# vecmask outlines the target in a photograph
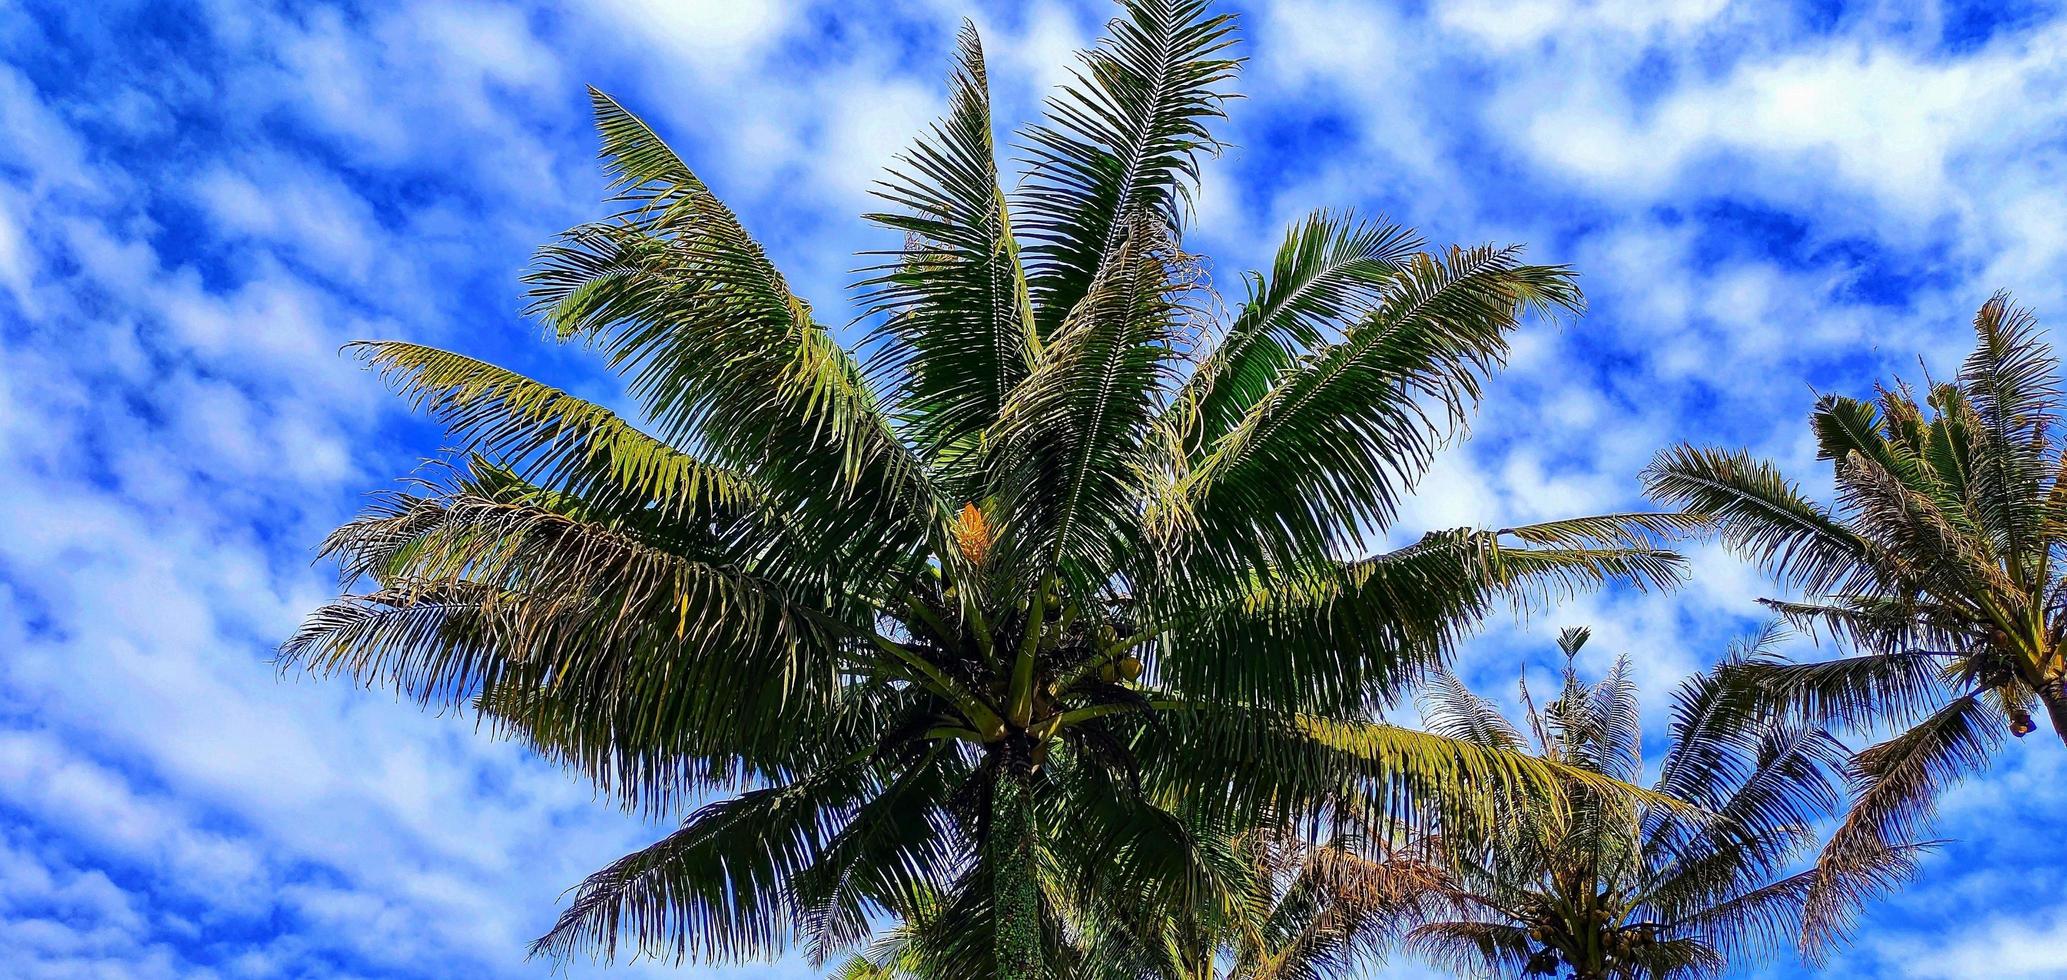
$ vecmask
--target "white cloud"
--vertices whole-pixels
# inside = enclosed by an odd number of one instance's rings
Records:
[[[1625,199],[1657,198],[1672,192],[1735,192],[1799,207],[1820,199],[1870,201],[1886,212],[1860,214],[1873,230],[1913,242],[1931,231],[1931,221],[1946,214],[1984,226],[2008,212],[1995,193],[2005,161],[2026,154],[2055,159],[2060,155],[2047,134],[2067,105],[2061,55],[2067,31],[2053,28],[1953,56],[1919,54],[1876,38],[1839,37],[1802,49],[1752,53],[1717,76],[1703,74],[1696,49],[1667,49],[1684,81],[1655,90],[1632,89],[1621,75],[1634,68],[1642,47],[1578,42],[1581,50],[1521,66],[1498,99],[1497,128],[1514,133],[1527,153],[1600,193]],[[1570,71],[1573,59],[1592,70]]]
[[[5,199],[0,199],[0,287],[4,287],[27,312],[33,314],[29,287],[35,272],[35,256],[30,252],[21,226],[8,210]]]
[[[349,281],[364,279],[378,257],[379,222],[363,198],[349,190],[333,176],[309,173],[286,161],[270,161],[270,177],[263,186],[246,175],[221,166],[212,167],[196,178],[194,193],[197,202],[206,208],[217,230],[272,241],[317,276],[339,276]]]
[[[2001,917],[1991,919],[1952,942],[1932,948],[1918,948],[1903,966],[1903,976],[1955,980],[1984,976],[2001,980],[2056,980],[2067,977],[2067,916],[2053,915],[2030,920]],[[2005,890],[2015,891],[2014,880],[2002,881]]]
[[[1603,33],[1640,39],[1655,32],[1682,33],[1710,22],[1726,9],[1728,0],[1454,0],[1434,8],[1436,20],[1446,28],[1467,35],[1500,51],[1511,51],[1542,42],[1550,37],[1580,33]]]
[[[802,5],[778,0],[763,2],[740,2],[723,0],[609,0],[601,6],[631,35],[628,39],[636,47],[656,47],[677,57],[682,67],[716,80],[752,65],[801,12]]]

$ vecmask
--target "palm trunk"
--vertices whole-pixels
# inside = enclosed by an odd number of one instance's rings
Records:
[[[2058,737],[2067,745],[2067,678],[2054,678],[2038,686],[2037,693],[2047,712]]]
[[[1040,974],[1038,895],[1033,865],[1035,828],[1027,760],[1007,758],[994,784],[989,847],[993,890],[994,947],[997,980],[1033,980]]]

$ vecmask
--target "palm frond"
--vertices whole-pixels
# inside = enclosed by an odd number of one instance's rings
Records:
[[[901,911],[913,908],[948,884],[945,876],[962,863],[964,842],[955,821],[938,806],[951,780],[967,774],[949,772],[942,762],[943,750],[936,745],[920,762],[909,766],[882,789],[854,809],[846,826],[827,840],[811,866],[796,873],[789,884],[801,910],[797,921],[811,962],[822,965],[835,953],[865,940],[874,928],[872,918],[887,910]]]
[[[1861,727],[1881,718],[1902,722],[1921,718],[1943,704],[1949,691],[1941,676],[1947,662],[1939,655],[1925,650],[1882,654],[1869,654],[1810,663],[1792,663],[1773,658],[1750,659],[1723,667],[1723,678],[1752,692],[1760,701],[1813,725]]]
[[[1923,853],[1941,842],[1902,843],[1855,854],[1836,864],[1821,863],[1810,873],[1813,877],[1803,902],[1805,910],[1792,924],[1799,930],[1798,947],[1812,965],[1821,965],[1837,946],[1853,934],[1865,904],[1892,893],[1915,876],[1917,861]]]
[[[619,506],[652,506],[670,520],[694,520],[715,510],[729,510],[758,501],[763,491],[741,472],[695,458],[647,435],[611,411],[515,373],[469,357],[412,343],[384,341],[351,345],[382,377],[408,397],[413,407],[431,415],[465,438],[463,448],[489,457],[517,471],[528,481]]]
[[[1170,373],[1173,303],[1167,265],[1169,243],[1157,240],[1153,228],[1137,224],[1089,294],[1049,339],[1034,370],[1007,402],[993,435],[999,457],[1003,519],[996,547],[1037,582],[1059,566],[1084,595],[1096,591],[1130,548],[1137,531],[1146,438],[1158,393]]]
[[[2051,441],[2057,428],[2061,391],[2058,360],[2043,339],[2032,312],[2014,305],[2006,293],[1998,293],[1982,306],[1973,320],[1978,344],[1959,372],[1960,387],[1970,396],[1975,416],[1987,437],[1975,465],[1977,508],[2011,560],[2020,564],[2038,559],[2031,549],[2044,549],[2045,503],[2060,462]]]
[[[1868,588],[1874,584],[1872,547],[1823,508],[1804,496],[1769,463],[1752,459],[1747,453],[1698,448],[1684,444],[1662,451],[1642,474],[1646,492],[1653,500],[1713,519],[1727,542],[1742,555],[1807,592],[1821,594]]]
[[[382,591],[347,598],[317,611],[282,649],[281,664],[386,687],[426,704],[465,706],[485,692],[551,691],[552,699],[526,701],[542,711],[556,704],[577,706],[572,713],[523,718],[532,731],[549,730],[555,717],[567,727],[546,739],[606,788],[644,806],[664,807],[696,789],[677,766],[655,761],[653,746],[666,745],[692,759],[723,751],[741,752],[781,729],[781,709],[828,702],[842,661],[843,628],[823,613],[794,601],[778,586],[723,566],[667,552],[622,533],[534,505],[454,494],[442,497],[401,497],[389,509],[338,530],[326,550],[382,567]],[[385,521],[413,529],[407,537],[388,533]]]
[[[1580,757],[1586,769],[1626,781],[1634,781],[1642,771],[1642,731],[1635,684],[1630,675],[1630,658],[1625,654],[1618,658],[1607,676],[1589,694],[1586,705],[1593,733]]]
[[[1210,14],[1204,0],[1126,0],[1123,14],[1113,19],[1097,46],[1078,55],[1081,63],[1060,93],[1048,100],[1045,121],[1024,133],[1030,171],[1016,196],[1021,231],[1030,241],[1025,258],[1033,306],[1043,336],[1058,332],[1129,238],[1142,224],[1174,236],[1198,175],[1199,156],[1219,149],[1206,124],[1224,115],[1225,87],[1240,64],[1224,55],[1233,42],[1232,18]]]
[[[1404,943],[1410,952],[1437,967],[1462,975],[1479,975],[1489,971],[1499,975],[1521,976],[1527,968],[1531,954],[1531,943],[1524,928],[1511,924],[1481,921],[1456,920],[1424,923],[1408,933]]]
[[[629,390],[670,444],[691,445],[800,505],[821,539],[840,542],[864,571],[932,530],[943,514],[919,462],[898,439],[854,359],[818,324],[734,215],[705,188],[648,126],[601,93],[595,92],[598,126],[623,198],[638,206],[619,221],[578,227],[541,251],[537,267],[528,277],[534,309],[562,338],[580,337],[605,352],[612,367],[630,376]]]
[[[1956,780],[1985,768],[2001,740],[2003,727],[1986,701],[1974,694],[1952,699],[1923,722],[1892,738],[1860,752],[1853,766],[1856,791],[1849,812],[1831,836],[1817,864],[1823,876],[1805,904],[1804,945],[1812,948],[1843,932],[1860,894],[1855,884],[1863,874],[1871,882],[1873,870],[1887,865],[1891,851],[1917,839],[1935,812],[1936,798]]]
[[[2001,727],[1985,701],[1974,694],[1954,699],[1921,723],[1888,740],[1860,752],[1853,767],[1860,788],[1844,823],[1833,835],[1826,854],[1842,859],[1853,847],[1864,853],[1913,839],[1934,811],[1936,796],[1955,779],[1985,769],[2001,739]]]
[[[885,317],[870,339],[878,351],[867,367],[897,397],[899,419],[918,451],[938,469],[963,471],[978,459],[980,434],[995,422],[1011,392],[1029,373],[1038,343],[1011,219],[996,171],[987,77],[981,45],[971,25],[963,24],[947,116],[902,156],[875,193],[900,210],[866,217],[906,235],[906,245],[861,285],[871,312]],[[981,496],[972,488],[965,488],[964,498]]]
[[[1526,748],[1526,740],[1500,713],[1496,705],[1472,692],[1448,669],[1436,672],[1421,694],[1421,709],[1424,726],[1436,734],[1491,748],[1518,750]]]
[[[1246,414],[1298,360],[1373,310],[1389,283],[1423,243],[1412,231],[1383,220],[1368,222],[1323,211],[1313,213],[1290,229],[1267,276],[1250,273],[1248,301],[1173,402],[1169,424],[1177,428],[1194,455],[1213,445]]]
[[[646,954],[674,960],[776,956],[792,943],[800,912],[789,890],[789,880],[813,864],[867,784],[858,768],[839,768],[787,785],[747,793],[703,807],[663,840],[622,858],[584,880],[550,931],[533,943],[532,954],[561,958],[584,949],[609,960],[623,942]]]
[[[1187,760],[1180,769],[1156,775],[1156,785],[1189,796],[1225,801],[1227,819],[1249,825],[1326,811],[1339,812],[1369,826],[1487,827],[1511,817],[1518,802],[1563,801],[1572,792],[1671,807],[1682,804],[1605,775],[1517,751],[1480,746],[1472,742],[1388,724],[1279,713],[1223,704],[1174,705],[1162,714],[1164,731],[1143,734],[1155,747]]]
[[[1175,655],[1158,666],[1182,690],[1246,701],[1328,711],[1389,700],[1442,663],[1459,640],[1502,602],[1527,603],[1610,581],[1669,586],[1682,570],[1679,555],[1658,547],[1531,548],[1503,545],[1499,532],[1459,529],[1428,534],[1417,544],[1367,560],[1318,567],[1253,583],[1245,592],[1218,600],[1183,594],[1176,599],[1191,613],[1174,630]]]
[[[1580,301],[1569,272],[1561,267],[1522,265],[1517,250],[1485,247],[1410,260],[1391,281],[1378,308],[1336,342],[1313,352],[1287,371],[1201,457],[1180,488],[1185,505],[1204,538],[1264,547],[1272,558],[1285,560],[1363,546],[1365,535],[1389,526],[1399,500],[1419,477],[1443,437],[1463,423],[1465,409],[1476,402],[1482,380],[1505,356],[1508,336],[1525,310],[1575,309]]]

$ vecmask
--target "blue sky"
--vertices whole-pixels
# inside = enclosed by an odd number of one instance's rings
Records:
[[[271,649],[333,586],[309,558],[319,536],[441,443],[336,348],[354,337],[397,337],[452,346],[612,402],[613,381],[580,351],[539,344],[514,281],[535,243],[601,210],[582,84],[600,85],[659,124],[827,317],[841,310],[855,250],[884,244],[857,219],[876,168],[939,109],[955,21],[973,14],[985,34],[1000,118],[1024,121],[1108,8],[1047,1],[970,9],[949,0],[774,5],[745,0],[604,0],[579,10],[480,3],[346,6],[256,3],[0,3],[0,965],[21,977],[540,976],[521,946],[550,921],[558,891],[655,832],[466,722],[270,668]],[[1754,447],[1821,489],[1803,419],[1816,390],[1859,391],[1890,371],[1948,370],[1967,343],[1966,318],[1997,287],[2067,324],[2067,13],[2042,3],[1734,4],[1716,0],[1541,0],[1384,4],[1296,0],[1242,8],[1249,66],[1188,240],[1232,299],[1292,218],[1321,205],[1390,214],[1441,241],[1526,241],[1537,258],[1575,264],[1593,306],[1582,320],[1527,329],[1470,438],[1435,467],[1397,533],[1631,508],[1649,454],[1677,438]],[[2067,977],[2067,751],[2035,735],[1945,802],[1942,831],[1956,839],[1826,972],[1848,977]],[[1670,685],[1756,621],[1763,580],[1715,549],[1696,548],[1693,582],[1673,595],[1610,593],[1490,626],[1464,654],[1464,672],[1490,693],[1551,665],[1558,626],[1591,623],[1595,667],[1626,651],[1660,710]],[[715,973],[733,979],[811,976],[785,963]]]

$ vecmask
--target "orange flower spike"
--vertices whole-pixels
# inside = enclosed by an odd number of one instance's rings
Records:
[[[993,542],[992,528],[979,507],[972,503],[966,503],[959,513],[954,526],[954,535],[963,557],[973,565],[982,565]]]

